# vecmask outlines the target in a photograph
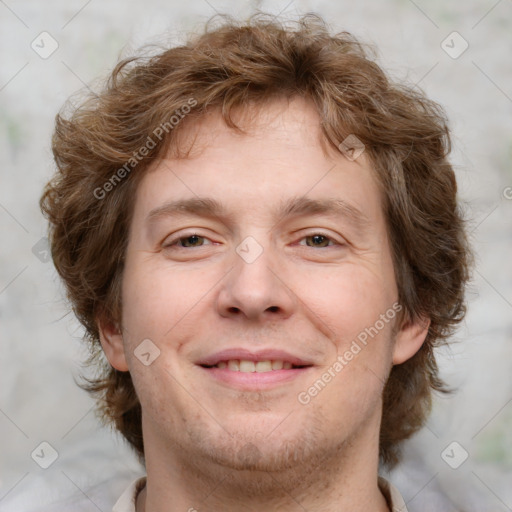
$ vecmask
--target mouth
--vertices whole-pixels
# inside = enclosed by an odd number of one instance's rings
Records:
[[[205,368],[213,368],[226,369],[229,371],[247,373],[262,373],[281,370],[289,370],[309,367],[313,365],[306,365],[308,364],[300,365],[296,365],[289,361],[276,359],[274,360],[259,360],[257,361],[240,359],[231,359],[227,360],[222,360],[214,365],[199,365]]]
[[[314,367],[313,363],[292,355],[286,352],[272,349],[260,351],[256,353],[243,349],[229,349],[210,356],[203,360],[196,363],[206,374],[222,385],[243,390],[265,390],[291,381],[304,374]]]

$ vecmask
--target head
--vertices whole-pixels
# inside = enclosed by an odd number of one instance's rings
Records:
[[[371,52],[348,33],[331,35],[319,18],[310,15],[288,28],[261,15],[242,25],[230,20],[157,55],[119,62],[102,93],[85,101],[69,115],[57,115],[53,149],[58,169],[40,201],[49,220],[52,255],[77,317],[85,327],[98,377],[86,385],[97,396],[103,416],[114,424],[143,459],[144,453],[142,430],[186,448],[199,443],[211,458],[236,467],[236,461],[221,459],[231,445],[239,455],[248,446],[257,446],[257,459],[271,468],[270,455],[280,447],[331,450],[369,422],[378,428],[380,461],[392,467],[399,459],[399,445],[423,425],[430,411],[432,392],[445,390],[435,360],[435,348],[444,343],[464,316],[463,290],[468,277],[469,251],[457,202],[454,172],[447,158],[451,147],[444,111],[417,89],[393,83],[372,58]],[[242,346],[257,349],[278,348],[298,357],[310,367],[275,390],[244,391],[210,378],[212,358],[219,351]],[[282,420],[286,426],[258,445]],[[139,346],[149,355],[150,365],[141,363]],[[203,198],[213,199],[225,208],[221,211]]]

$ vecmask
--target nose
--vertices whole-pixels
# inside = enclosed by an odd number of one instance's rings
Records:
[[[281,262],[278,257],[271,249],[263,249],[256,259],[244,258],[242,252],[234,254],[233,268],[221,282],[221,287],[217,299],[217,307],[220,315],[229,318],[237,318],[254,321],[282,319],[290,317],[296,307],[297,299],[292,290],[291,283],[287,283],[287,278],[284,274]]]

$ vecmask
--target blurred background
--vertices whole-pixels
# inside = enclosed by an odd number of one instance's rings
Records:
[[[293,19],[310,10],[323,16],[335,31],[347,30],[379,48],[379,63],[396,79],[419,87],[444,106],[450,118],[454,145],[452,160],[457,172],[461,201],[470,223],[471,238],[477,257],[473,280],[468,291],[469,313],[450,346],[438,354],[443,377],[457,391],[449,397],[436,397],[433,414],[425,428],[405,445],[403,463],[388,476],[403,494],[410,511],[458,511],[491,512],[512,510],[512,58],[512,0],[441,1],[413,0],[358,1],[296,0],[259,1],[209,0],[124,2],[119,0],[54,0],[43,3],[35,0],[0,0],[0,340],[0,511],[57,510],[51,503],[81,498],[85,510],[108,511],[130,481],[144,472],[125,444],[95,418],[93,400],[74,383],[87,354],[81,342],[82,330],[69,310],[47,250],[45,222],[37,206],[41,191],[54,169],[49,143],[56,113],[70,96],[86,86],[95,91],[121,56],[128,56],[144,43],[176,44],[189,32],[201,30],[205,21],[217,12],[244,18],[256,9]]]

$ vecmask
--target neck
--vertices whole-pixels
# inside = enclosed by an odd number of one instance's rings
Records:
[[[147,485],[137,498],[137,512],[172,512],[179,511],[238,512],[242,502],[246,511],[254,512],[262,510],[288,512],[315,510],[321,512],[362,511],[389,512],[386,501],[378,487],[378,428],[372,425],[363,432],[359,432],[356,437],[343,443],[321,458],[299,461],[291,467],[278,471],[243,470],[230,468],[207,460],[194,458],[194,454],[180,453],[176,449],[169,453],[169,443],[146,443]]]

